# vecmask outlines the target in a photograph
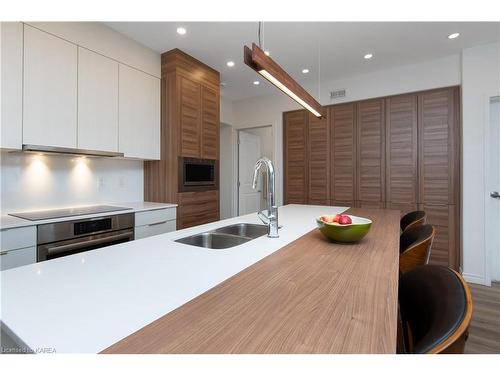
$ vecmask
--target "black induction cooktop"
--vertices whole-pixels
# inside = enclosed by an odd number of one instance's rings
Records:
[[[127,207],[114,206],[108,205],[95,205],[93,206],[88,206],[71,208],[57,209],[48,210],[17,213],[13,213],[8,215],[32,221],[51,219],[75,216],[85,215],[109,212],[127,210],[131,209]]]

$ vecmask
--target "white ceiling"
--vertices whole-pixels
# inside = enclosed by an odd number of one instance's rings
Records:
[[[282,67],[300,83],[309,86],[318,82],[318,69],[323,82],[402,65],[414,63],[459,53],[463,48],[500,41],[500,23],[462,22],[326,22],[264,22],[263,46]],[[243,45],[258,41],[258,22],[106,22],[108,26],[125,35],[160,53],[176,48],[180,49],[209,65],[221,73],[221,80],[225,85],[220,92],[231,101],[275,92],[275,87],[259,79],[258,75],[243,63]],[[185,35],[177,35],[176,30],[180,25],[188,30]],[[460,32],[460,38],[450,40],[446,37],[453,32]],[[232,68],[226,67],[227,60],[233,60],[236,65]],[[371,53],[375,56],[370,61],[363,58],[366,53]],[[305,67],[311,72],[306,76],[300,72]],[[252,85],[255,79],[262,81],[259,86]]]

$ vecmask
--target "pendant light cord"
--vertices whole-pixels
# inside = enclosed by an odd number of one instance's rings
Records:
[[[259,21],[258,24],[258,36],[259,48],[262,48],[261,39],[261,26],[262,22]]]
[[[318,100],[320,103],[321,105],[321,46],[320,37],[318,37]]]

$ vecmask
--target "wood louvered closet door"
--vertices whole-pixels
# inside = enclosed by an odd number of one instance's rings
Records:
[[[308,203],[315,205],[330,205],[330,179],[329,175],[330,169],[330,132],[327,118],[319,119],[311,114],[309,114],[307,127],[308,133]]]
[[[308,200],[308,186],[307,165],[308,161],[307,148],[307,113],[303,111],[284,112],[284,166],[285,172],[284,179],[285,195],[284,200],[285,204],[290,204],[294,203],[301,204],[306,204]]]
[[[359,207],[378,207],[383,208],[385,200],[385,128],[384,99],[376,99],[359,102],[357,106],[357,201]]]
[[[418,166],[417,153],[418,149],[417,116],[417,94],[409,94],[387,98],[385,103],[386,109],[386,207],[400,210],[402,215],[417,209],[418,197]]]
[[[458,143],[458,88],[446,88],[424,92],[418,94],[419,170],[419,198],[420,208],[427,212],[428,222],[436,227],[436,235],[432,246],[431,263],[446,265],[458,269],[459,262],[458,251],[458,214],[457,210],[459,191],[459,166]]]
[[[328,116],[330,124],[331,136],[331,150],[330,154],[331,160],[331,205],[342,205],[355,206],[355,200],[356,159],[356,138],[355,123],[356,119],[355,114],[356,105],[352,103],[329,107]]]

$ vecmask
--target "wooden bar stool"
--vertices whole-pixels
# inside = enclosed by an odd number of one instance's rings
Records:
[[[432,242],[435,234],[434,226],[427,224],[415,226],[404,231],[400,237],[400,272],[403,273],[408,271],[417,266],[421,265],[428,264],[430,258]]]
[[[457,353],[463,353],[469,325],[471,320],[473,307],[470,290],[466,282],[460,274],[447,267],[434,265],[425,265],[417,267],[401,276],[399,287],[400,325],[398,335],[402,337],[402,343],[398,344],[398,353],[418,353],[422,354]]]
[[[412,227],[420,225],[425,224],[426,220],[426,215],[425,211],[415,211],[408,213],[401,218],[400,221],[400,227],[402,232]]]

